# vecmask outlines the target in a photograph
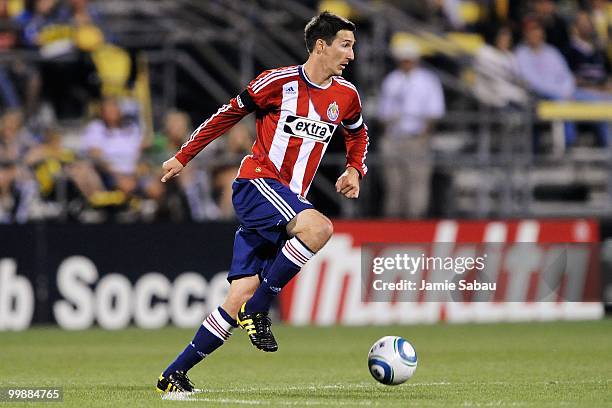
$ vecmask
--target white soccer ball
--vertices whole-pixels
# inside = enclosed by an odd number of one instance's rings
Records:
[[[413,376],[417,367],[417,355],[415,349],[408,341],[401,337],[395,336],[385,336],[374,343],[368,354],[368,365],[370,373],[378,382],[388,385],[397,385],[403,383]]]

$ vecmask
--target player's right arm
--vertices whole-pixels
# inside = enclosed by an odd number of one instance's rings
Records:
[[[175,157],[172,157],[164,162],[162,166],[164,173],[161,179],[162,182],[166,182],[180,173],[184,167],[182,163]]]
[[[165,182],[179,174],[184,167],[190,161],[205,147],[214,140],[219,137],[245,116],[251,112],[242,101],[243,98],[248,98],[248,91],[245,91],[237,97],[231,99],[229,103],[222,106],[219,110],[200,125],[190,136],[188,140],[184,143],[179,151],[171,158],[163,163],[162,167],[164,174],[161,181]]]
[[[163,163],[162,168],[164,172],[161,182],[165,182],[178,175],[187,164],[190,161],[205,147],[214,140],[219,137],[248,114],[258,109],[264,109],[268,107],[269,103],[269,86],[264,92],[260,92],[260,82],[273,71],[265,71],[252,81],[245,90],[235,97],[231,99],[229,103],[224,105],[213,115],[205,121],[191,134],[189,139],[184,143],[178,153],[173,157]],[[256,84],[256,91],[252,90]]]

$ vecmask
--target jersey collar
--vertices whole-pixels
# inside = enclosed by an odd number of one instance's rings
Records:
[[[330,80],[329,83],[325,86],[321,86],[314,83],[309,80],[303,67],[303,65],[299,65],[298,69],[301,77],[309,86],[319,89],[328,89],[331,85],[333,81],[333,76]]]

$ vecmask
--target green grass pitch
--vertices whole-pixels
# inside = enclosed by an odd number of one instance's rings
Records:
[[[0,333],[0,386],[64,386],[64,402],[44,405],[52,407],[128,406],[132,407],[207,406],[316,406],[445,407],[449,406],[584,407],[612,406],[612,320],[594,322],[366,327],[297,328],[278,325],[274,327],[280,346],[278,353],[266,354],[253,348],[242,331],[236,331],[229,343],[192,370],[189,376],[204,393],[194,394],[186,401],[163,400],[153,388],[161,369],[191,340],[193,330],[180,329],[103,331],[97,329],[80,332],[70,332],[49,328],[40,328],[18,333]],[[419,365],[414,377],[405,384],[397,386],[381,386],[371,378],[367,368],[367,352],[373,342],[384,335],[400,335],[413,342],[419,357]],[[0,403],[0,408],[11,406],[23,407],[29,404]]]

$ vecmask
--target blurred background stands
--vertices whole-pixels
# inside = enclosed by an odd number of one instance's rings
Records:
[[[0,101],[3,110],[0,146],[0,207],[2,223],[38,220],[90,222],[115,221],[198,221],[233,217],[229,187],[241,156],[247,151],[254,135],[253,123],[248,120],[203,152],[177,181],[166,185],[159,183],[159,164],[182,144],[194,128],[240,91],[260,70],[304,62],[306,55],[302,37],[303,24],[319,10],[327,9],[353,19],[358,25],[356,60],[344,73],[359,88],[371,137],[369,160],[371,170],[358,201],[343,200],[335,193],[334,182],[345,163],[342,137],[333,138],[309,197],[320,209],[334,217],[385,217],[380,197],[394,201],[398,188],[385,184],[385,166],[393,160],[382,146],[393,131],[385,116],[382,81],[396,66],[391,50],[398,44],[411,44],[419,50],[420,66],[442,85],[445,113],[413,118],[428,121],[428,147],[417,161],[426,159],[431,168],[420,211],[385,215],[397,217],[455,217],[608,216],[612,210],[611,156],[608,124],[612,119],[610,80],[612,6],[609,1],[431,0],[419,2],[349,0],[339,1],[253,0],[249,1],[143,0],[0,0]],[[529,61],[542,57],[545,48],[569,84],[561,95],[545,95],[538,88],[542,81],[530,80]],[[87,144],[95,122],[101,133],[127,132],[133,134],[132,143],[116,151],[131,154],[128,175],[111,167],[118,158],[104,142],[96,147]],[[106,121],[103,106],[111,101],[119,111],[118,121]],[[554,78],[554,65],[536,74],[541,78]],[[524,59],[522,50],[528,50],[531,59]]]

